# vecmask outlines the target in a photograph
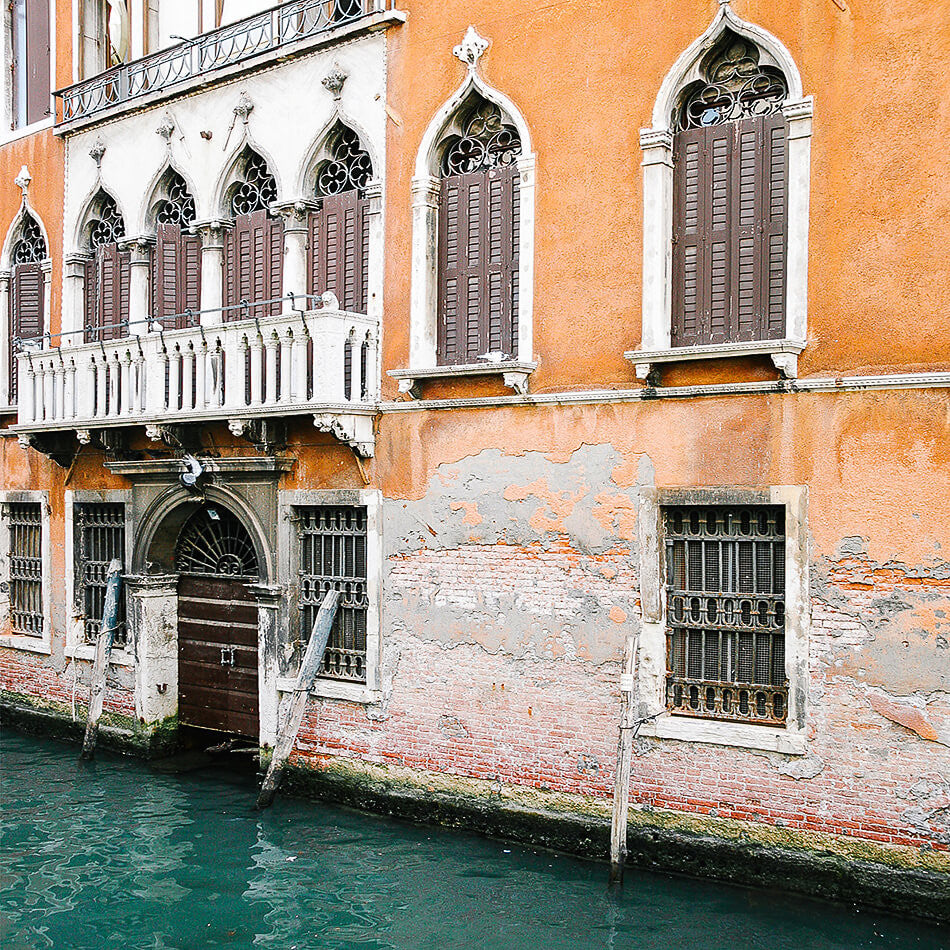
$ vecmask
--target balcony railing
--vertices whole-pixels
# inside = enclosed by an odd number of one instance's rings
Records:
[[[292,309],[307,298],[281,298],[283,314],[168,330],[151,323],[128,329],[145,331],[104,342],[78,342],[83,333],[66,334],[57,347],[50,341],[22,341],[18,357],[19,413],[16,431],[23,436],[70,429],[85,430],[141,424],[150,425],[226,420],[239,432],[242,420],[314,413],[317,426],[332,431],[363,454],[372,454],[365,444],[371,440],[371,417],[378,399],[378,321],[374,318],[335,309]],[[242,310],[271,307],[279,301],[263,301]],[[360,416],[370,425],[367,436]]]
[[[260,54],[278,50],[294,42],[345,26],[391,9],[392,0],[295,0],[209,32],[137,60],[114,67],[86,80],[62,89],[55,93],[63,102],[60,123],[91,116],[100,111],[145,95],[170,89],[189,80],[248,60]]]

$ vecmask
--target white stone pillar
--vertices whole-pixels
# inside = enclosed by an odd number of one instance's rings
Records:
[[[129,639],[134,648],[135,664],[135,705],[137,718],[147,725],[156,725],[176,715],[178,710],[178,615],[177,590],[178,574],[149,576],[145,575],[126,576],[128,616],[130,624]]]
[[[83,343],[83,329],[85,322],[85,265],[90,259],[89,255],[75,254],[66,257],[64,264],[65,275],[61,317],[62,345],[66,346],[77,345]]]
[[[195,226],[201,236],[202,243],[201,254],[201,300],[200,304],[202,311],[210,310],[217,312],[201,313],[201,325],[212,326],[222,322],[222,315],[220,311],[224,301],[224,242],[228,234],[222,223],[214,221]]]
[[[812,130],[813,101],[810,97],[803,100],[785,103],[782,110],[788,122],[788,175],[787,270],[786,324],[785,338],[805,344],[807,336],[808,228],[810,193],[810,147]]]
[[[11,274],[5,271],[0,273],[0,339],[5,345],[7,349],[0,353],[0,402],[3,406],[12,405],[11,393],[10,362],[8,356],[13,350],[14,345],[11,334],[9,294],[10,290]],[[12,372],[16,372],[16,363]]]
[[[273,746],[277,738],[279,697],[277,688],[280,648],[278,644],[281,608],[284,603],[283,590],[279,585],[258,584],[249,586],[248,590],[257,598],[259,631],[258,652],[259,713],[260,717],[260,744]]]
[[[307,249],[309,208],[307,204],[301,202],[293,204],[280,206],[276,209],[283,219],[284,237],[284,254],[282,270],[282,295],[286,297],[291,294],[300,297],[307,293],[308,254]],[[313,309],[301,300],[295,303],[296,309]],[[291,304],[287,300],[283,309],[288,310]]]
[[[151,313],[151,305],[149,289],[152,260],[151,239],[139,238],[129,242],[130,264],[129,323],[128,331],[131,336],[148,333],[148,323]]]
[[[642,330],[640,350],[667,350],[671,344],[672,219],[673,173],[672,148],[672,136],[669,131],[640,130],[640,143],[643,154],[643,261]]]
[[[413,179],[411,189],[412,217],[412,241],[409,363],[415,369],[436,367],[437,319],[437,254],[438,208],[440,185],[438,179],[428,175]]]

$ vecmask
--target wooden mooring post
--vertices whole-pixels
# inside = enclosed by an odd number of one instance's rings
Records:
[[[621,710],[611,827],[609,884],[622,884],[624,867],[627,855],[627,824],[629,801],[632,747],[637,724],[635,718],[634,685],[638,638],[637,634],[629,636],[626,642],[621,679]]]
[[[109,565],[107,573],[107,584],[100,631],[97,641],[92,674],[92,683],[87,716],[87,722],[81,754],[81,761],[93,759],[98,735],[99,721],[102,713],[109,663],[118,621],[121,586],[122,563],[117,559],[113,559]]]
[[[318,674],[338,606],[339,592],[335,590],[328,590],[325,596],[313,626],[309,643],[297,678],[292,696],[286,707],[286,715],[280,727],[271,760],[257,799],[256,806],[259,810],[268,807],[272,802],[280,783],[285,765],[294,745],[305,712],[310,690]]]

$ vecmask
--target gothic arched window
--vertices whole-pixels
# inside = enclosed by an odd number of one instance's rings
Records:
[[[225,244],[225,283],[224,304],[228,306],[278,299],[282,293],[283,227],[281,220],[270,216],[269,208],[277,196],[276,182],[264,158],[250,147],[246,147],[237,162],[233,180],[225,195],[228,209],[233,217],[233,227]],[[246,315],[240,308],[225,311],[224,320],[240,320],[248,315],[257,317],[280,314],[280,302],[251,308]]]
[[[671,343],[673,347],[783,339],[785,332],[788,205],[788,123],[781,109],[788,95],[786,80],[776,68],[759,65],[759,51],[753,43],[727,30],[700,67],[701,80],[686,88],[673,114],[673,269]]]
[[[197,326],[200,306],[201,270],[201,241],[199,236],[187,232],[195,219],[195,202],[183,177],[170,167],[160,181],[158,191],[159,196],[152,206],[151,215],[155,223],[156,239],[153,262],[152,318],[161,322],[167,328]]]
[[[16,400],[18,376],[16,358],[20,341],[37,341],[45,331],[45,276],[42,264],[48,259],[48,250],[39,224],[31,214],[25,213],[20,223],[19,236],[13,246],[11,256],[12,269],[9,299],[9,340],[8,351],[9,387],[8,394],[11,405]]]
[[[85,269],[85,340],[90,341],[111,340],[126,334],[128,328],[131,267],[129,251],[119,249],[119,240],[125,236],[124,221],[113,198],[101,189],[91,204],[85,228],[85,244],[90,256]]]
[[[441,364],[471,364],[490,354],[496,359],[517,357],[520,193],[516,163],[522,151],[518,131],[506,121],[498,107],[478,96],[459,115],[455,124],[441,142],[440,163],[441,178],[439,208],[437,361]]]
[[[369,154],[363,147],[356,132],[339,123],[329,136],[326,157],[317,164],[314,181],[314,190],[319,206],[310,216],[308,292],[317,295],[328,290],[336,295],[343,310],[365,314],[368,306],[369,204],[364,191],[373,171]]]

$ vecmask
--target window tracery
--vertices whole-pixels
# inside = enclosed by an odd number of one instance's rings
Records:
[[[32,216],[27,215],[24,219],[20,238],[14,246],[12,253],[12,261],[14,265],[30,263],[39,263],[48,257],[46,243],[38,223]]]
[[[124,221],[112,197],[104,193],[100,193],[91,216],[88,241],[90,248],[94,250],[104,245],[116,242],[125,235]]]
[[[363,147],[356,132],[346,126],[342,126],[331,149],[330,157],[321,162],[316,173],[316,196],[321,197],[336,195],[354,189],[360,190],[364,189],[372,174],[372,166],[369,154]]]
[[[718,50],[702,72],[705,83],[693,87],[674,117],[674,131],[705,127],[748,118],[771,115],[781,108],[788,95],[787,83],[780,73],[759,64],[759,51],[755,44],[731,34]]]
[[[170,224],[185,228],[194,222],[196,214],[195,202],[183,177],[172,169],[167,175],[164,184],[165,197],[161,198],[156,204],[154,208],[155,219],[157,224]]]
[[[449,139],[445,146],[442,162],[442,176],[466,174],[474,171],[514,165],[521,153],[521,143],[516,128],[505,123],[498,107],[488,102],[482,102],[466,123],[463,133]]]
[[[232,214],[239,215],[251,214],[256,211],[265,210],[276,200],[277,194],[276,180],[269,170],[263,157],[257,153],[249,150],[243,165],[242,175],[231,187],[229,204]]]

